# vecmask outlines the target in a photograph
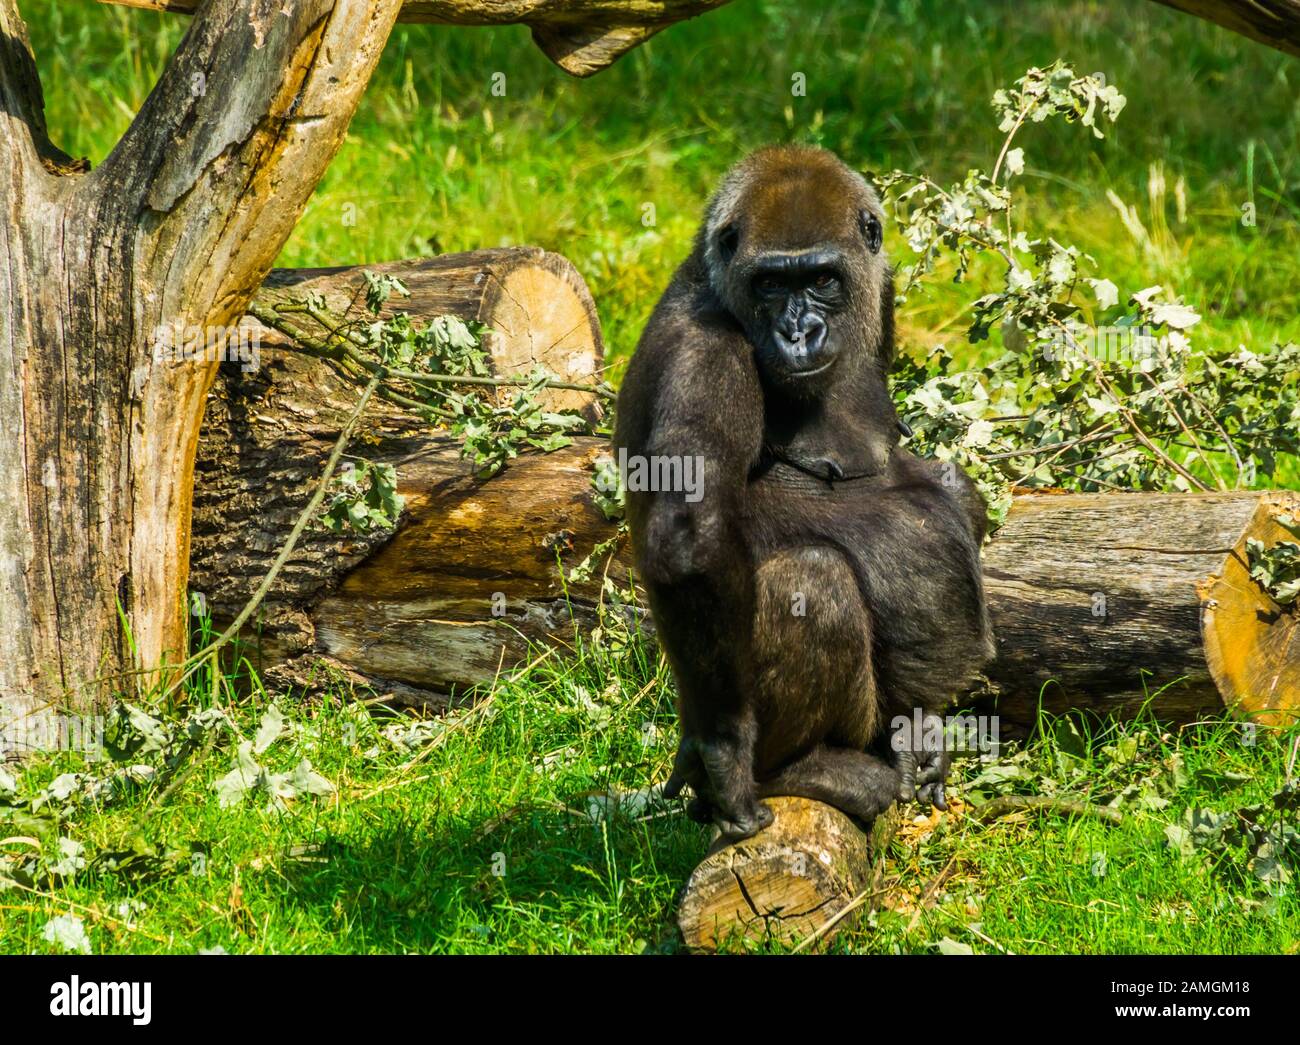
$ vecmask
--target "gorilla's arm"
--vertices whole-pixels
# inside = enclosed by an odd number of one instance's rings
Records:
[[[740,526],[748,474],[760,452],[763,400],[749,345],[733,321],[709,308],[704,290],[680,275],[653,314],[620,389],[615,446],[626,455],[627,502],[635,553],[661,639],[679,685],[682,740],[670,788],[675,793],[687,782],[727,833],[751,834],[771,817],[755,796],[753,762],[756,731],[748,678],[752,665],[749,630],[754,602],[753,568]],[[691,489],[637,490],[636,468],[662,475],[693,474]],[[676,473],[661,465],[675,461]]]

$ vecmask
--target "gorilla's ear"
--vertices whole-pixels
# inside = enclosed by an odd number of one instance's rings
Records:
[[[874,254],[880,251],[883,239],[882,227],[880,221],[872,214],[865,209],[859,212],[859,226],[870,251]]]
[[[729,264],[738,249],[739,243],[739,231],[733,223],[723,227],[717,234],[716,239],[718,255],[724,264]]]

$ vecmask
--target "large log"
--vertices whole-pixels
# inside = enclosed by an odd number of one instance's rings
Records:
[[[1247,575],[1246,540],[1256,538],[1268,545],[1290,537],[1274,517],[1300,511],[1300,496],[1291,491],[1207,493],[1203,494],[1040,494],[1017,498],[1009,518],[985,551],[985,577],[998,645],[998,657],[988,674],[999,690],[998,712],[1012,722],[1033,722],[1038,703],[1052,712],[1078,706],[1130,716],[1147,702],[1167,721],[1189,721],[1230,708],[1263,724],[1280,724],[1300,708],[1300,614],[1282,609]]]
[[[536,44],[549,59],[574,76],[587,77],[601,70],[666,27],[718,7],[730,0],[490,0],[404,0],[398,19],[403,22],[479,26],[522,24],[529,26]],[[189,14],[197,8],[199,0],[100,0],[133,7]]]
[[[1229,708],[1274,723],[1300,707],[1300,647],[1297,612],[1279,609],[1245,573],[1245,541],[1284,539],[1274,516],[1300,510],[1300,497],[1291,492],[1204,494],[1037,494],[1017,497],[1008,520],[985,551],[985,574],[1000,655],[989,671],[1004,724],[1031,725],[1040,706],[1056,713],[1076,707],[1130,716],[1148,700],[1163,720],[1184,722]],[[586,436],[555,454],[526,454],[489,481],[474,479],[455,442],[394,408],[377,403],[366,415],[359,454],[395,465],[406,508],[396,536],[341,537],[319,529],[310,532],[276,584],[253,633],[260,665],[300,682],[319,660],[401,699],[441,703],[447,691],[490,680],[500,667],[520,662],[535,644],[563,644],[596,621],[604,568],[589,579],[567,582],[561,574],[615,532],[594,503],[590,466],[607,445]],[[231,619],[258,584],[309,494],[329,449],[355,401],[356,391],[323,363],[277,351],[268,331],[259,370],[247,375],[228,365],[212,395],[198,455],[191,587],[204,593],[218,623]],[[536,358],[575,377],[599,366],[599,332],[580,279],[561,258],[524,252],[485,252],[390,266],[412,286],[412,300],[395,304],[425,317],[447,310],[495,322],[496,307],[533,332],[533,352],[494,342],[502,370]],[[360,279],[359,270],[275,274],[265,296],[308,286],[341,296]],[[502,294],[486,309],[483,287],[510,281],[542,288],[535,300]],[[628,576],[627,550],[621,548],[609,564],[608,577],[621,586]],[[550,274],[546,281],[506,268],[535,264]]]

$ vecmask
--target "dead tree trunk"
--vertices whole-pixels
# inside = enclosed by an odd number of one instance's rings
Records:
[[[0,0],[0,122],[0,197],[5,211],[0,238],[8,276],[0,286],[0,413],[10,437],[0,441],[0,726],[54,704],[86,709],[117,692],[130,691],[141,670],[183,655],[182,597],[188,565],[193,454],[214,363],[176,358],[169,348],[179,338],[211,337],[238,321],[339,144],[400,6],[399,0],[244,0],[214,0],[203,7],[128,132],[100,167],[90,172],[55,149],[46,134],[41,89],[16,0]]]

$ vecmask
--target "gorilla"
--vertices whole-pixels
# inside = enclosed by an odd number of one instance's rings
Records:
[[[714,824],[731,840],[750,836],[772,821],[762,797],[789,795],[821,800],[867,822],[898,798],[943,804],[949,753],[890,732],[896,716],[926,723],[927,735],[946,704],[971,686],[993,653],[979,561],[987,520],[985,503],[969,477],[950,464],[920,458],[904,449],[886,375],[894,355],[893,280],[883,249],[883,209],[867,181],[826,150],[781,145],[756,151],[725,174],[693,245],[649,319],[620,390],[614,441],[620,461],[639,464],[638,480],[626,482],[633,554],[679,694],[680,741],[667,789],[670,798],[691,786],[690,816]],[[695,483],[644,481],[646,474],[668,480],[693,473]]]

